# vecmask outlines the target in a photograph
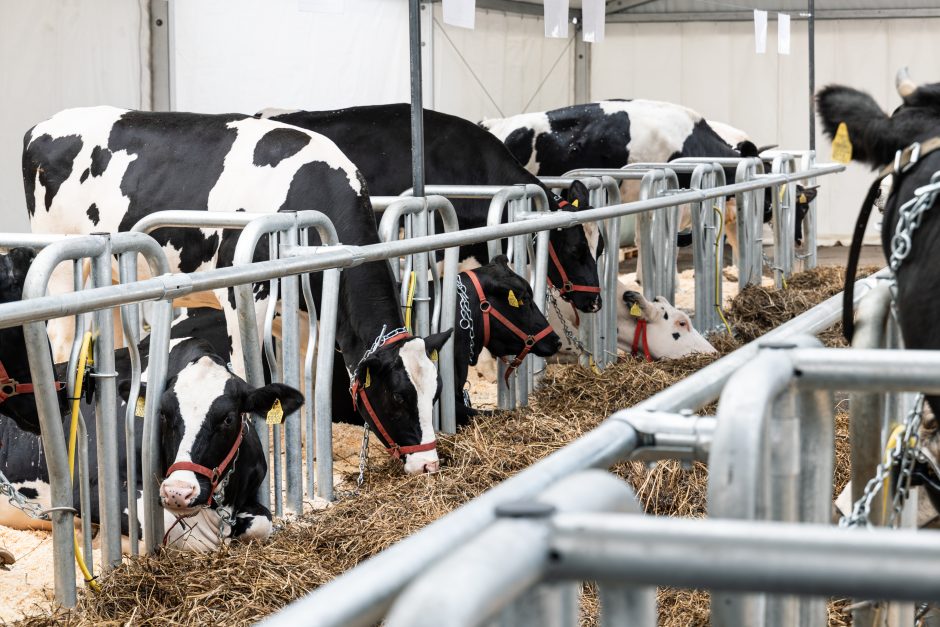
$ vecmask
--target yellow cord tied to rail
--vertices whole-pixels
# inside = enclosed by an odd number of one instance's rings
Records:
[[[413,304],[415,293],[416,279],[416,275],[414,271],[411,271],[409,278],[409,282],[405,307],[405,326],[411,333],[415,333],[412,327],[412,318]]]
[[[68,456],[70,478],[74,482],[75,459],[80,408],[85,372],[86,368],[93,363],[93,348],[91,332],[86,332],[83,338],[77,366],[74,393],[72,399],[70,428],[69,433]],[[73,533],[73,539],[75,558],[87,585],[95,591],[100,591],[100,586],[86,565],[79,544],[77,536],[77,529]]]
[[[890,464],[892,454],[898,443],[899,439],[903,438],[906,431],[906,424],[898,424],[892,430],[886,444],[883,461],[885,465]],[[886,520],[888,513],[888,502],[890,487],[891,473],[887,473],[883,481],[882,492],[882,520]],[[916,445],[916,439],[912,436],[911,440],[905,444],[909,447]]]

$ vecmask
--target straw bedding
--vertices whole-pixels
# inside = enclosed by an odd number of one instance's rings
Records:
[[[435,475],[403,476],[400,465],[373,448],[367,480],[358,496],[343,498],[330,508],[290,522],[265,545],[233,545],[208,554],[166,552],[156,557],[127,558],[119,568],[101,579],[101,594],[81,593],[78,610],[71,613],[42,608],[43,614],[20,621],[22,625],[48,624],[53,619],[69,625],[244,624],[252,623],[417,530],[597,426],[612,411],[635,404],[710,363],[715,358],[699,355],[680,360],[651,363],[628,359],[596,376],[572,366],[552,367],[528,409],[485,416],[454,437],[443,436],[439,441],[443,470]],[[717,342],[722,355],[842,290],[842,270],[824,267],[792,279],[786,292],[751,287],[735,298],[729,317],[741,339]],[[648,514],[704,517],[707,473],[703,464],[684,470],[677,463],[663,462],[650,469],[639,463],[623,463],[615,470],[634,485]],[[659,594],[661,625],[707,625],[708,597],[704,592],[663,589]],[[837,492],[845,484],[847,472],[847,423],[841,412],[837,423]],[[582,605],[583,624],[596,624],[596,598],[588,586]],[[846,619],[832,606],[830,625],[846,625]]]

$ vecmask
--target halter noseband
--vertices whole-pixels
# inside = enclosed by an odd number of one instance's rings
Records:
[[[649,349],[647,333],[647,328],[648,324],[646,319],[642,318],[637,318],[634,336],[631,351],[631,355],[635,356],[639,355],[639,349],[642,342],[642,348],[646,361],[650,362],[654,361]]]
[[[434,450],[437,443],[436,439],[426,443],[407,446],[402,446],[395,442],[383,425],[368,398],[365,387],[361,385],[357,377],[350,388],[354,408],[358,410],[358,405],[360,399],[385,445],[386,451],[395,459],[400,459],[403,455]],[[403,332],[386,339],[378,348],[396,343],[402,340],[409,339],[413,337],[410,333]]]
[[[487,300],[480,282],[474,271],[469,270],[463,273],[467,275],[474,287],[480,302],[479,307],[483,315],[484,336],[483,345],[488,348],[490,335],[490,316],[495,317],[505,327],[524,342],[524,348],[513,359],[509,364],[503,379],[508,383],[508,378],[519,366],[535,345],[542,339],[553,332],[553,328],[549,325],[535,335],[527,334],[520,329],[501,313]]]
[[[211,470],[204,466],[188,461],[176,462],[167,470],[166,477],[168,477],[174,472],[178,470],[187,470],[203,476],[209,479],[211,486],[207,506],[211,506],[216,489],[226,471],[236,456],[243,439],[244,434],[247,427],[247,421],[243,416],[241,427],[232,447],[229,452],[220,464]]]
[[[10,377],[2,362],[0,362],[0,405],[11,397],[23,394],[34,394],[34,385],[31,383],[21,383]],[[63,389],[65,384],[58,380],[55,385],[57,391]]]
[[[566,272],[563,267],[551,241],[549,241],[549,253],[551,261],[562,280],[562,286],[558,288],[559,294],[563,297],[567,294],[573,292],[595,293],[599,294],[601,290],[599,286],[590,286],[577,284],[573,284],[568,277]],[[558,205],[559,209],[570,204],[564,200],[559,200]],[[552,287],[556,287],[549,276],[548,281]]]

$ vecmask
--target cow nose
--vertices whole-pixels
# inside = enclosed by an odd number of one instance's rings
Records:
[[[177,509],[189,507],[198,494],[198,487],[188,482],[176,480],[166,480],[161,484],[160,491],[160,495],[164,506]]]
[[[440,461],[431,461],[433,462],[428,462],[423,465],[423,473],[432,473],[440,471]]]

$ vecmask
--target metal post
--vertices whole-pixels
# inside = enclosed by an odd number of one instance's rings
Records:
[[[296,389],[301,389],[299,308],[300,300],[298,277],[288,276],[281,279],[282,352],[281,358],[284,383]],[[303,479],[302,466],[303,462],[301,417],[299,410],[284,418],[284,429],[286,456],[286,490],[285,507],[287,511],[299,514],[303,512]],[[281,252],[277,257],[281,258],[285,249],[299,244],[298,227],[294,226],[281,234]]]
[[[160,401],[165,384],[169,356],[172,313],[172,297],[165,300],[159,300],[154,303],[151,312],[150,356],[148,363],[148,387],[151,392],[145,395],[145,406],[144,427],[142,437],[141,475],[142,479],[143,513],[142,517],[144,552],[150,553],[160,546],[164,533],[164,520],[159,498],[159,485],[162,474],[160,449]]]
[[[695,289],[694,293],[695,313],[692,326],[704,333],[714,330],[721,325],[721,317],[718,312],[722,305],[722,288],[721,275],[723,256],[718,234],[724,222],[724,199],[698,201],[691,205],[694,274],[695,278]],[[717,164],[703,164],[696,167],[692,174],[691,189],[702,189],[724,185],[724,169]]]
[[[816,146],[815,119],[815,4],[814,0],[808,0],[808,71],[809,93],[809,149],[815,151]]]
[[[578,23],[572,30],[574,39],[574,63],[573,98],[574,104],[583,104],[591,102],[591,73],[592,47],[590,43],[584,42],[582,37],[583,29],[582,24]]]
[[[98,460],[98,485],[102,543],[102,568],[106,571],[121,563],[121,542],[120,475],[117,453],[118,447],[118,438],[116,408],[116,381],[113,328],[113,315],[110,307],[97,311],[94,318],[95,341],[94,345],[95,371],[91,374],[96,380],[95,404],[97,419],[96,445]],[[111,234],[94,234],[101,241],[102,251],[92,259],[93,284],[98,287],[112,285],[111,254]]]
[[[815,268],[817,264],[818,243],[817,204],[817,199],[815,196],[808,204],[808,209],[803,219],[802,225],[803,235],[802,251],[797,251],[796,258],[797,265],[796,270],[803,271]],[[800,170],[809,170],[815,166],[816,155],[814,150],[804,151],[801,157]],[[816,186],[816,178],[805,181],[805,186]]]

